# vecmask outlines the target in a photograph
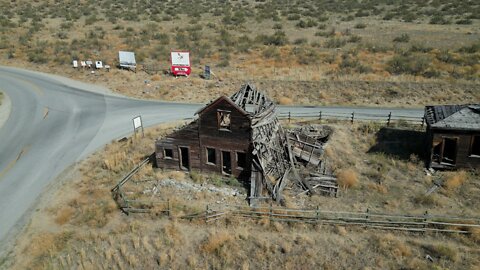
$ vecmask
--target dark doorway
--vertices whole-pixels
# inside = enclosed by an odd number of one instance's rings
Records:
[[[190,169],[189,162],[189,148],[187,147],[179,147],[180,151],[180,165],[181,169],[185,170],[189,170]]]
[[[246,167],[246,153],[240,152],[236,152],[237,156],[237,167],[243,169]]]
[[[456,163],[457,142],[457,139],[455,138],[444,138],[444,144],[443,157],[442,161],[443,163],[454,164]]]
[[[222,172],[227,174],[231,174],[232,173],[231,164],[231,155],[229,151],[222,151]]]

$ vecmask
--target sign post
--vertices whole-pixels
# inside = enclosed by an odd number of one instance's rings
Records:
[[[142,137],[144,137],[144,130],[141,116],[137,116],[132,119],[133,123],[135,137],[138,130],[141,129],[142,133]]]
[[[174,76],[189,76],[191,72],[191,68],[189,51],[171,51],[171,71]]]
[[[210,66],[206,65],[205,64],[204,75],[204,79],[209,80],[210,78],[211,73]]]

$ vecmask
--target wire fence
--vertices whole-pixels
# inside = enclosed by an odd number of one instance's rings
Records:
[[[287,112],[279,113],[278,117],[281,119],[288,119],[289,123],[293,118],[313,119],[321,121],[322,120],[337,120],[350,121],[352,124],[356,121],[367,121],[384,122],[388,126],[394,122],[398,122],[401,121],[409,123],[421,125],[423,127],[425,123],[425,118],[421,117],[402,115],[392,114],[392,112],[386,115],[378,114],[365,113],[353,112],[349,113],[337,112],[324,112],[321,111],[317,112],[307,112],[303,113],[293,112]]]

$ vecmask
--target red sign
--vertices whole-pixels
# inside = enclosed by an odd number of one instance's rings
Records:
[[[178,76],[189,76],[191,72],[191,68],[190,61],[189,51],[171,51],[171,71],[173,75]]]

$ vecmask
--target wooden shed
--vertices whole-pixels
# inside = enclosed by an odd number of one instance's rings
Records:
[[[480,104],[467,104],[463,105],[452,105],[426,106],[425,111],[425,117],[427,125],[427,166],[432,168],[439,169],[476,168],[480,168]]]

